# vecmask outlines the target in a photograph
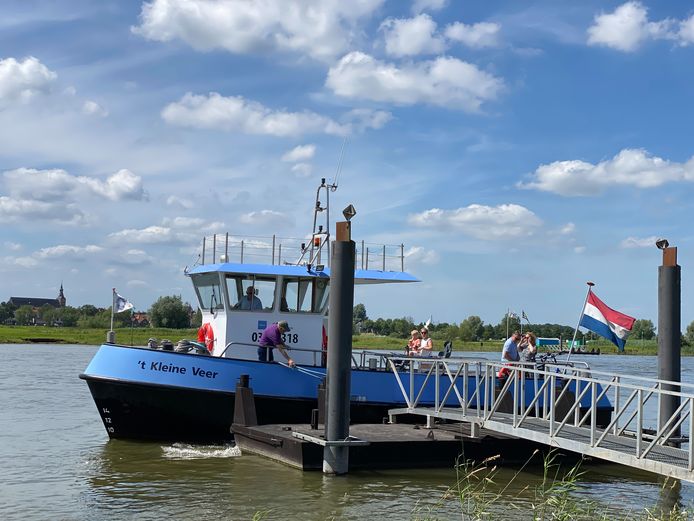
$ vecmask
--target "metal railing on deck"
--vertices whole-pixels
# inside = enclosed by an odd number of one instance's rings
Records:
[[[687,471],[684,479],[694,479],[694,453],[690,441],[694,435],[694,385],[642,377],[601,372],[559,363],[530,364],[452,359],[431,359],[424,370],[412,363],[405,372],[401,365],[410,359],[406,357],[389,357],[389,364],[407,406],[401,413],[415,414],[474,422],[485,428],[515,435],[537,433],[537,441],[599,456],[610,452],[610,459],[638,467],[657,472],[658,465],[667,465]],[[676,397],[680,405],[671,416],[660,420],[662,399],[669,396]],[[598,426],[599,409],[605,409],[605,399],[611,399],[612,414],[607,425]],[[430,396],[433,387],[433,403],[423,403],[424,397]],[[630,457],[623,461],[614,455],[615,451]],[[500,369],[507,372],[507,378],[497,378]],[[425,372],[425,378],[414,377]],[[672,472],[661,472],[670,475],[680,475]],[[684,437],[679,434],[680,430],[686,433]]]
[[[325,236],[317,234],[313,239],[318,241],[311,259],[308,254],[311,250],[311,237],[305,238],[270,236],[235,236],[225,233],[203,237],[200,259],[200,264],[231,262],[280,265],[287,264],[292,265],[319,264],[330,265],[324,241]],[[386,271],[404,271],[405,252],[404,245],[389,245],[368,243],[362,241],[357,243],[356,260],[355,265],[360,269],[366,269]]]

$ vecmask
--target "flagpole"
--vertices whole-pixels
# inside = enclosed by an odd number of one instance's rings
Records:
[[[567,363],[570,359],[575,342],[579,327],[584,314],[586,304],[592,288],[595,284],[591,281],[585,282],[588,286],[586,297],[583,305],[581,313],[579,317],[577,325],[575,329],[573,337],[569,348],[567,357],[566,361]]]
[[[112,288],[112,302],[111,319],[111,323],[110,330],[107,334],[107,343],[115,343],[115,333],[113,330],[114,322],[114,318],[115,298],[116,292],[115,288]]]

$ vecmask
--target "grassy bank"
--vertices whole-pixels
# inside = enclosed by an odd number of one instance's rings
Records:
[[[18,344],[37,343],[53,343],[99,345],[106,340],[106,330],[98,328],[90,329],[72,327],[26,326],[0,326],[0,343],[14,343]],[[175,342],[183,338],[195,339],[198,332],[194,329],[139,328],[116,328],[116,341],[122,344],[145,345],[150,337],[155,337],[159,339],[169,339]]]

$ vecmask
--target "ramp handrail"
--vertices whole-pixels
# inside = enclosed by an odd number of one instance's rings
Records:
[[[539,418],[548,443],[572,436],[567,427],[586,429],[590,448],[604,447],[608,442],[614,445],[614,437],[635,440],[634,457],[642,461],[658,446],[667,446],[668,450],[684,461],[689,472],[694,471],[694,452],[691,445],[677,433],[684,427],[690,441],[694,435],[694,384],[588,370],[560,363],[544,363],[542,369],[526,363],[518,363],[456,359],[430,359],[414,360],[409,357],[389,357],[388,362],[407,406],[407,411],[437,417],[457,410],[462,421],[473,421],[482,425],[510,420],[511,429],[521,429],[532,421],[536,430]],[[674,413],[660,420],[660,426],[651,430],[644,425],[646,404],[656,402],[656,420],[662,415],[661,401],[665,396],[676,397],[679,403]],[[607,425],[597,426],[598,411],[604,408],[611,397],[612,416]],[[496,374],[502,369],[508,372],[507,378],[499,379]],[[408,359],[410,364],[406,371],[397,363]],[[405,375],[410,382],[402,381]]]

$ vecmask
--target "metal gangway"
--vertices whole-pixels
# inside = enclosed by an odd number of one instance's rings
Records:
[[[479,359],[414,359],[407,357],[389,357],[388,362],[407,407],[389,410],[392,422],[400,414],[412,414],[427,417],[427,426],[431,427],[435,418],[469,423],[471,436],[478,437],[481,429],[527,440],[671,477],[694,482],[694,454],[690,441],[694,435],[694,385],[620,374],[592,371],[584,364],[571,364],[552,362],[533,364],[496,362]],[[679,405],[671,416],[657,421],[667,408],[661,406],[664,398],[670,396],[679,400]],[[502,368],[507,375],[503,378],[496,376]]]

